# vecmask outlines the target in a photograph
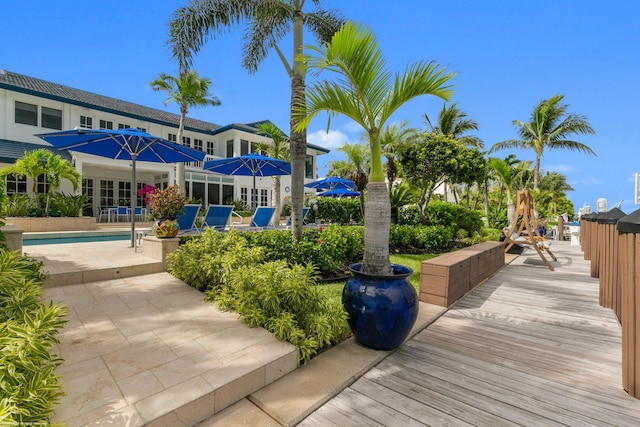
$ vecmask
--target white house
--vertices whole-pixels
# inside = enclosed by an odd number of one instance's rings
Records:
[[[113,129],[136,127],[156,136],[175,142],[180,116],[167,112],[73,88],[0,69],[0,167],[13,163],[27,151],[51,145],[33,135],[43,133],[76,128]],[[114,160],[75,152],[69,153],[51,149],[72,162],[77,170],[83,174],[82,193],[88,195],[92,208],[84,213],[93,216],[101,208],[117,205],[130,205],[131,192],[131,162]],[[234,123],[223,126],[199,120],[186,118],[182,144],[205,152],[207,160],[243,155],[255,151],[256,142],[271,142],[268,137],[258,134],[257,126],[264,121],[242,124]],[[188,198],[207,204],[222,204],[237,200],[250,204],[253,181],[250,177],[233,177],[203,171],[200,162],[185,165],[186,191]],[[175,164],[136,162],[137,188],[148,184],[162,188],[175,182]],[[306,177],[309,181],[316,178],[317,156],[328,153],[327,149],[308,143]],[[269,205],[271,200],[271,178],[256,178],[257,201],[261,205]],[[6,193],[30,191],[32,183],[23,178],[9,177],[6,181]],[[290,194],[290,177],[284,175],[281,182],[283,198]],[[143,200],[138,198],[137,205],[142,206]],[[69,193],[72,189],[63,187],[64,192]]]

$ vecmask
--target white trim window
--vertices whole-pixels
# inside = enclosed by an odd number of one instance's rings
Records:
[[[81,115],[80,116],[80,126],[81,128],[92,129],[93,127],[93,121],[92,117]]]

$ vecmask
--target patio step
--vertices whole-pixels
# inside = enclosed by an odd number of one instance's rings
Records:
[[[70,311],[68,323],[58,337],[60,343],[53,351],[65,360],[57,372],[62,378],[65,394],[55,409],[52,421],[64,421],[69,427],[90,425],[166,426],[192,426],[208,418],[297,368],[297,349],[289,343],[279,341],[263,328],[249,328],[235,313],[223,312],[204,300],[202,293],[166,273],[162,273],[77,285],[48,287],[43,297],[64,303]]]

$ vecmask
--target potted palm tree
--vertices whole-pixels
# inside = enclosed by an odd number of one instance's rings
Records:
[[[394,75],[388,69],[372,32],[366,27],[349,22],[331,37],[331,41],[319,47],[307,47],[313,53],[306,58],[310,70],[333,72],[339,77],[334,81],[320,81],[310,86],[306,94],[306,108],[298,110],[299,127],[303,130],[321,111],[333,116],[341,113],[362,126],[368,137],[370,154],[370,168],[365,207],[365,242],[363,262],[351,266],[352,277],[343,289],[343,304],[349,315],[349,324],[358,342],[374,349],[388,350],[399,346],[409,334],[418,314],[418,298],[407,278],[413,273],[408,267],[391,264],[389,257],[390,201],[383,168],[380,132],[393,113],[410,100],[421,95],[434,95],[448,101],[453,93],[447,83],[454,75],[432,62],[419,62],[408,67],[403,73]]]

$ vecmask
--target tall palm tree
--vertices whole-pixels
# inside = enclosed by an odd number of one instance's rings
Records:
[[[198,76],[197,71],[193,70],[180,73],[178,77],[172,76],[162,72],[157,79],[151,82],[151,86],[154,91],[165,91],[168,97],[164,102],[165,107],[170,102],[174,102],[179,105],[181,116],[177,136],[177,143],[182,145],[182,137],[184,130],[184,122],[190,107],[218,106],[222,104],[218,98],[209,94],[209,88],[212,81],[208,78],[202,78]],[[185,192],[185,178],[184,163],[178,162],[176,165],[176,183],[179,189]]]
[[[534,182],[534,189],[538,188],[540,169],[540,162],[545,150],[566,149],[596,155],[587,145],[568,139],[571,134],[596,134],[584,115],[567,113],[568,105],[563,103],[564,95],[556,95],[548,99],[541,100],[534,108],[529,122],[525,123],[518,120],[512,121],[517,129],[520,139],[508,140],[496,143],[489,152],[493,152],[502,149],[516,148],[529,149],[535,151]]]
[[[301,55],[303,51],[303,28],[310,30],[320,44],[326,41],[343,25],[344,19],[334,11],[320,9],[320,0],[311,0],[316,7],[312,13],[303,12],[305,0],[191,0],[189,5],[179,8],[174,14],[171,22],[168,43],[181,69],[185,69],[191,65],[194,56],[206,41],[208,35],[215,37],[223,34],[237,25],[246,22],[242,64],[251,74],[256,72],[260,63],[264,60],[271,49],[275,50],[283,65],[291,81],[291,111],[298,109],[305,104],[305,80],[306,70]],[[297,240],[302,236],[305,168],[306,162],[306,129],[296,127],[296,121],[292,116],[290,123],[291,176],[292,230],[293,239]],[[288,61],[278,45],[291,31],[293,35],[292,62]]]
[[[300,117],[298,128],[303,130],[320,112],[327,112],[330,118],[341,113],[362,126],[368,138],[370,153],[370,169],[365,212],[365,243],[363,263],[361,271],[366,274],[392,275],[392,269],[389,257],[390,203],[382,162],[380,133],[393,113],[410,100],[421,95],[434,95],[446,100],[453,94],[447,82],[454,76],[432,62],[421,61],[409,66],[401,73],[394,74],[388,69],[374,35],[367,27],[349,22],[332,37],[331,42],[319,47],[308,48],[316,55],[307,57],[310,70],[335,72],[337,79],[333,81],[318,81],[308,89],[306,108],[297,112]]]
[[[258,125],[258,133],[269,137],[273,141],[269,144],[263,143],[259,143],[255,146],[260,152],[265,152],[269,157],[289,161],[289,143],[288,139],[277,126],[270,122],[266,122]],[[281,194],[281,176],[272,176],[272,206],[276,207],[272,220],[274,226],[278,226],[281,212],[280,196]]]

